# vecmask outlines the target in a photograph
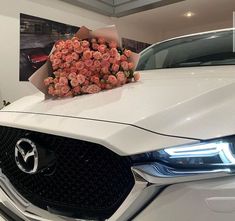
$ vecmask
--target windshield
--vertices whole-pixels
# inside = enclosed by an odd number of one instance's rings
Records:
[[[155,45],[150,47],[141,54],[140,60],[137,69],[140,70],[147,70],[169,68],[193,67],[198,66],[204,66],[227,65],[235,65],[235,54],[233,51],[233,30],[227,31],[210,33],[193,36],[172,40]]]

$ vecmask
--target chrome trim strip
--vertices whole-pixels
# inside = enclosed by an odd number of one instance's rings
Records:
[[[229,168],[213,170],[214,169],[208,170],[191,170],[175,169],[159,163],[151,163],[142,165],[135,166],[131,169],[146,181],[154,185],[161,186],[177,183],[193,181],[198,180],[208,179],[222,177],[228,176],[233,174],[233,171]]]

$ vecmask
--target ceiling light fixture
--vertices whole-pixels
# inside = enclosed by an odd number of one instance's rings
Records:
[[[188,18],[190,18],[196,14],[190,11],[187,12],[183,15]]]

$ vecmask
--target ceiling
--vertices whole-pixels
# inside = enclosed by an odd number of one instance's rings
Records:
[[[178,2],[183,1],[185,0],[61,0],[72,4],[86,9],[91,10],[104,15],[112,17],[120,17],[147,10],[160,7]]]

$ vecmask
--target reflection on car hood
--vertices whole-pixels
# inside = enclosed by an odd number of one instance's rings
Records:
[[[104,121],[129,124],[159,133],[170,135],[201,139],[206,139],[234,134],[235,132],[235,75],[234,66],[219,66],[215,67],[205,67],[185,68],[154,70],[141,72],[141,81],[129,84],[119,88],[108,91],[101,92],[97,94],[80,96],[74,98],[62,99],[52,99],[44,100],[44,96],[40,93],[30,96],[21,99],[4,109],[4,111],[14,111],[36,113],[44,113],[54,115],[61,115],[72,116],[80,118],[101,120]]]

